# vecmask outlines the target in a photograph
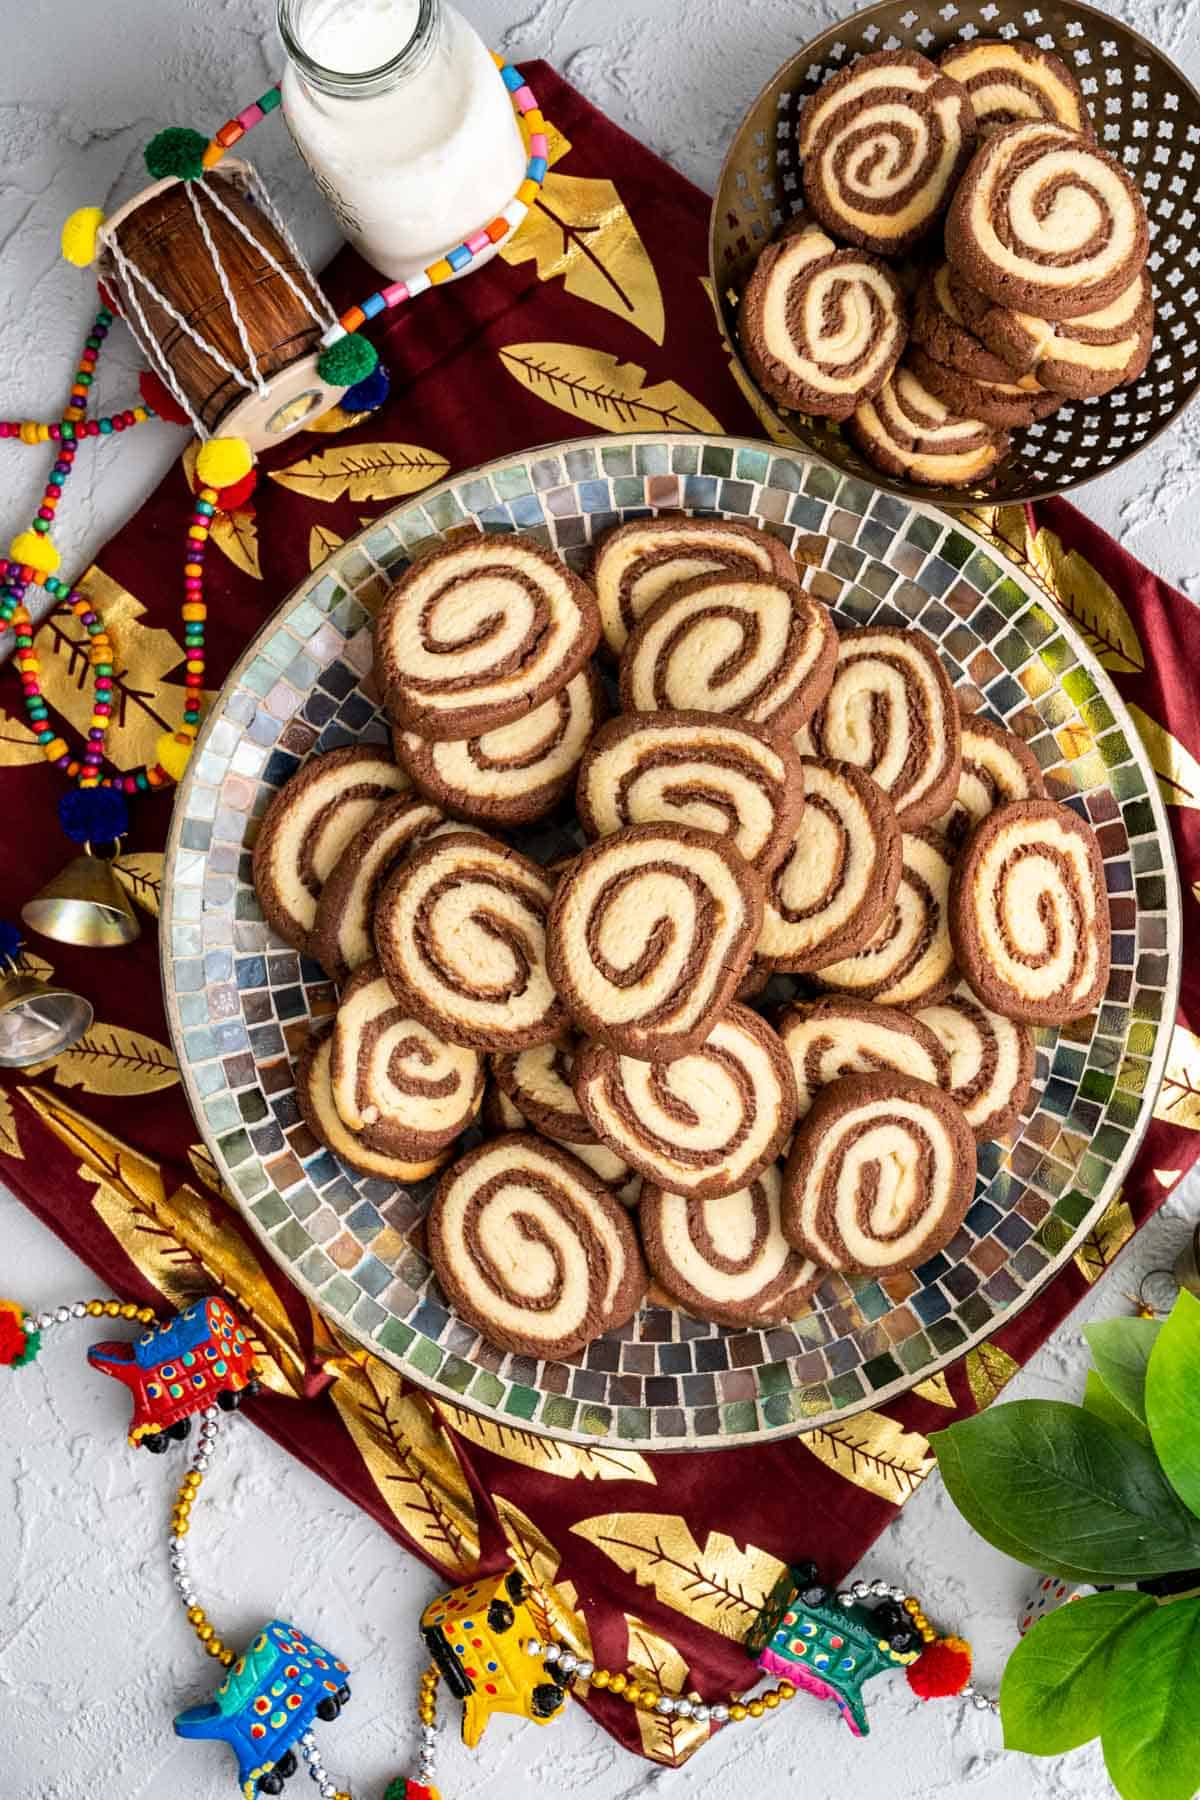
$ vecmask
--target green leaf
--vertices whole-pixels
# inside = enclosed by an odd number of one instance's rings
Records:
[[[1200,1564],[1200,1522],[1182,1504],[1162,1472],[1154,1453],[1083,1409],[1062,1402],[1029,1400],[1006,1403],[953,1425],[932,1439],[951,1498],[975,1529],[996,1546],[1033,1567],[1078,1581],[1116,1581],[1169,1573]]]
[[[1119,1401],[1094,1370],[1088,1370],[1082,1405],[1085,1410],[1097,1417],[1104,1419],[1116,1429],[1125,1433],[1142,1444],[1149,1445],[1151,1441],[1148,1428],[1123,1407]]]
[[[1063,1753],[1099,1735],[1110,1662],[1123,1633],[1144,1614],[1156,1610],[1154,1600],[1135,1592],[1113,1591],[1071,1601],[1040,1619],[1020,1642],[1005,1667],[999,1696],[1006,1748],[1045,1756]]]
[[[1122,1407],[1141,1423],[1145,1424],[1145,1388],[1146,1370],[1153,1347],[1162,1328],[1162,1321],[1129,1317],[1104,1321],[1085,1326],[1084,1335],[1090,1347],[1097,1374]]]
[[[1200,1738],[1195,1725],[1200,1708],[1200,1598],[1158,1606],[1118,1640],[1112,1659],[1100,1733],[1108,1774],[1124,1800],[1190,1800],[1200,1786]]]
[[[1165,1323],[1150,1359],[1146,1382],[1146,1413],[1155,1451],[1173,1489],[1194,1514],[1200,1516],[1200,1300],[1183,1290]]]

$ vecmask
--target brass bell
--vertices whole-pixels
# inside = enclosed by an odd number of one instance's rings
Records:
[[[86,1033],[93,1020],[93,1007],[80,996],[20,971],[16,964],[10,961],[0,979],[0,1068],[21,1068],[47,1060],[62,1052]]]
[[[112,947],[127,944],[138,938],[141,930],[133,905],[113,873],[110,863],[87,850],[69,863],[60,874],[22,907],[22,920],[35,931],[54,940],[81,947]]]

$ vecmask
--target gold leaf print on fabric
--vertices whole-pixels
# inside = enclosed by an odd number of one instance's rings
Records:
[[[511,344],[497,351],[505,368],[527,390],[593,428],[611,432],[640,431],[674,431],[722,433],[723,428],[712,414],[672,379],[646,385],[646,369],[611,354],[577,345],[560,343]]]
[[[55,1082],[61,1086],[114,1097],[144,1096],[175,1085],[180,1080],[176,1058],[168,1047],[148,1035],[116,1025],[95,1021],[82,1036],[55,1056],[31,1067],[29,1073],[40,1074],[53,1069]]]
[[[528,1581],[543,1590],[549,1603],[548,1613],[531,1598],[531,1607],[544,1635],[556,1637],[582,1660],[594,1661],[589,1627],[581,1611],[573,1583],[556,1581],[562,1558],[560,1552],[533,1521],[514,1503],[502,1495],[494,1494],[492,1499],[514,1563]]]
[[[392,442],[335,446],[313,454],[269,475],[271,480],[310,499],[327,503],[346,497],[358,502],[392,498],[415,493],[442,479],[449,471],[448,459],[431,450],[415,445]]]
[[[130,852],[117,856],[112,865],[114,874],[133,900],[150,916],[158,917],[160,912],[164,861],[164,854],[152,852]]]
[[[981,1410],[992,1403],[1007,1384],[1019,1370],[1019,1364],[1003,1349],[989,1341],[976,1346],[967,1353],[966,1369],[970,1390],[977,1406]]]
[[[125,772],[143,763],[154,766],[158,738],[167,730],[175,731],[183,724],[185,652],[169,630],[147,623],[143,602],[93,564],[78,582],[102,619],[114,649],[113,702],[106,752],[113,765]],[[38,644],[42,665],[42,689],[51,709],[81,734],[90,727],[92,704],[92,683],[86,634],[78,620],[53,613],[38,628]],[[205,693],[203,699],[206,709],[214,696]]]
[[[562,278],[566,292],[618,315],[661,345],[665,332],[665,312],[657,275],[637,229],[613,182],[550,173],[519,231],[501,247],[500,255],[512,265],[533,259],[539,281]]]
[[[644,1456],[617,1448],[576,1446],[496,1422],[442,1401],[438,1403],[443,1416],[456,1432],[471,1442],[504,1458],[539,1472],[564,1478],[607,1481],[627,1480],[655,1485],[656,1476]]]
[[[912,1391],[916,1396],[948,1409],[956,1408],[957,1404],[950,1389],[947,1377],[944,1371],[927,1378],[915,1385]]]
[[[331,1390],[332,1400],[383,1500],[401,1528],[451,1576],[468,1576],[478,1568],[480,1541],[474,1498],[457,1451],[428,1400],[418,1392],[406,1392],[402,1378],[388,1366],[336,1333],[343,1352],[337,1360],[338,1373]]]
[[[1167,804],[1187,809],[1200,809],[1200,763],[1176,737],[1135,704],[1128,705],[1129,714],[1143,742],[1158,780],[1161,795]]]
[[[345,541],[343,537],[328,527],[316,523],[310,530],[308,546],[309,571],[317,569],[335,549],[339,548]]]
[[[626,1614],[627,1638],[626,1660],[630,1674],[643,1684],[651,1684],[669,1696],[678,1697],[688,1690],[688,1667],[681,1652],[669,1639],[655,1632],[637,1618]],[[643,1751],[651,1759],[669,1768],[679,1768],[711,1736],[709,1723],[672,1715],[666,1716],[638,1708],[636,1714]]]
[[[1130,1207],[1119,1194],[1107,1206],[1099,1221],[1087,1235],[1075,1253],[1074,1261],[1087,1281],[1092,1284],[1105,1272],[1122,1249],[1133,1238],[1136,1228]]]
[[[848,1419],[804,1433],[797,1442],[851,1483],[898,1506],[904,1504],[932,1469],[936,1460],[926,1439],[919,1433],[908,1430],[887,1414],[866,1410]]]
[[[1163,1080],[1152,1112],[1155,1118],[1188,1130],[1200,1130],[1200,1037],[1178,1022],[1173,1028]]]
[[[660,1602],[690,1616],[694,1621],[732,1639],[743,1640],[786,1565],[751,1543],[743,1548],[723,1532],[709,1531],[702,1547],[682,1516],[651,1513],[615,1513],[586,1519],[570,1529],[591,1543],[643,1586],[652,1588]]]
[[[305,1361],[291,1321],[254,1251],[237,1230],[229,1206],[184,1184],[169,1194],[159,1165],[73,1109],[49,1090],[21,1085],[19,1093],[50,1131],[80,1158],[80,1178],[95,1186],[92,1205],[130,1260],[173,1308],[178,1308],[207,1293],[222,1290],[250,1325],[263,1382],[274,1391],[289,1396],[303,1394]]]
[[[1086,559],[1074,550],[1067,551],[1055,533],[1044,529],[1038,531],[1030,547],[1030,564],[1051,596],[1072,618],[1088,646],[1096,654],[1103,667],[1117,674],[1140,673],[1145,667],[1144,653],[1133,622],[1113,588]]]

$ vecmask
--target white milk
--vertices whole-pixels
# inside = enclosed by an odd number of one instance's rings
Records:
[[[350,241],[375,268],[392,280],[406,280],[491,221],[513,197],[525,173],[525,152],[511,100],[489,53],[476,32],[446,0],[279,0],[279,25],[289,59],[282,83],[282,108],[294,140]],[[474,256],[466,268],[476,268],[494,253],[494,245]]]

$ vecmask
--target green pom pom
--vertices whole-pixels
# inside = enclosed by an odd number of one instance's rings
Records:
[[[148,172],[155,179],[174,177],[183,180],[197,179],[203,172],[203,157],[208,145],[208,139],[198,131],[183,127],[168,127],[157,134],[146,147],[145,160]]]
[[[13,1359],[12,1367],[23,1367],[33,1362],[39,1354],[41,1346],[41,1331],[33,1331],[26,1334],[25,1347],[23,1351]]]
[[[401,1777],[394,1780],[390,1783],[384,1793],[383,1800],[405,1800],[408,1784],[405,1778]]]
[[[378,352],[372,343],[357,333],[348,333],[323,350],[318,361],[318,374],[322,380],[336,386],[350,387],[373,373],[379,362]]]

